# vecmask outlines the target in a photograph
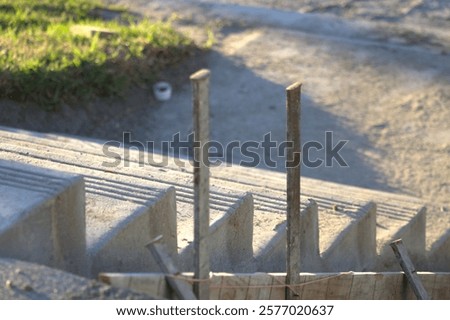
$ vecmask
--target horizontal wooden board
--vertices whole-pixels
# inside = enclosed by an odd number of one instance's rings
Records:
[[[415,296],[403,272],[388,272],[384,273],[362,272],[347,272],[343,273],[300,273],[300,283],[294,288],[302,299],[323,300],[355,300],[359,299],[374,300],[392,300],[415,299]],[[212,273],[210,283],[210,299],[225,300],[255,300],[259,299],[270,300],[279,300],[284,298],[286,273],[260,273],[244,274]],[[115,286],[166,298],[174,298],[164,280],[165,275],[158,273],[104,273],[99,276],[101,280]],[[431,299],[444,300],[450,300],[450,273],[417,272]],[[194,282],[192,273],[185,273],[178,275],[192,285]]]

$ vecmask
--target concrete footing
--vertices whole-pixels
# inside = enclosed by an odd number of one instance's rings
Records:
[[[86,253],[84,181],[81,176],[64,173],[9,161],[0,160],[0,256],[33,262],[68,271],[78,274],[86,274]]]

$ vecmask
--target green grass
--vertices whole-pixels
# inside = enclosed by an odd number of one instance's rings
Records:
[[[90,0],[0,0],[0,98],[7,98],[20,101],[31,101],[52,110],[63,102],[69,103],[85,101],[95,96],[122,95],[130,85],[148,83],[153,80],[161,69],[180,60],[192,50],[193,46],[191,41],[176,31],[166,22],[151,22],[144,20],[136,22],[136,18],[125,12],[118,21],[103,21],[92,14],[94,7],[102,7]],[[108,29],[114,32],[112,36],[104,37],[97,33],[93,36],[79,35],[71,31],[75,25],[85,25]]]

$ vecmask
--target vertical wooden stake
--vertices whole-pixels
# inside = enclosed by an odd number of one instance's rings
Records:
[[[192,84],[193,96],[194,147],[194,267],[195,279],[199,281],[194,284],[194,291],[199,299],[209,299],[209,280],[210,274],[208,239],[209,231],[209,177],[208,156],[207,152],[203,152],[203,147],[209,140],[209,78],[210,74],[209,70],[203,69],[191,75],[190,79]]]
[[[293,144],[287,147],[287,157],[286,161],[287,175],[287,254],[286,269],[287,273],[286,282],[288,286],[298,284],[300,279],[300,220],[300,175],[301,159],[300,154],[301,148],[300,125],[301,111],[300,104],[301,84],[297,82],[293,84],[286,89],[287,101],[286,100],[287,116],[287,142]],[[295,288],[291,289],[287,286],[286,290],[286,299],[299,299],[298,295],[295,291]]]

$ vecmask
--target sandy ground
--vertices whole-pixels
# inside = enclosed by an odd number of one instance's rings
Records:
[[[285,132],[284,88],[296,80],[302,81],[302,140],[324,142],[325,131],[332,131],[336,140],[349,140],[341,152],[349,167],[338,167],[301,168],[304,176],[370,188],[422,197],[429,207],[428,227],[429,243],[450,227],[450,33],[450,3],[446,1],[395,0],[375,1],[312,1],[240,0],[218,1],[203,0],[179,1],[108,1],[128,5],[130,9],[155,17],[164,18],[176,12],[178,16],[177,26],[200,41],[205,39],[207,29],[214,30],[217,42],[210,54],[194,59],[190,65],[179,69],[173,99],[164,103],[155,102],[149,91],[138,90],[122,101],[98,100],[80,108],[64,107],[58,115],[51,115],[35,112],[31,116],[11,102],[1,102],[0,123],[41,131],[55,131],[111,139],[120,139],[123,131],[131,131],[134,140],[160,142],[171,138],[174,133],[181,132],[183,136],[190,132],[192,123],[189,73],[198,67],[205,66],[211,69],[211,137],[224,144],[233,141],[262,141],[264,134],[270,132],[274,141],[283,141]],[[283,158],[279,157],[273,170],[283,170]],[[243,160],[238,154],[233,161]],[[319,151],[311,156],[323,156]]]

